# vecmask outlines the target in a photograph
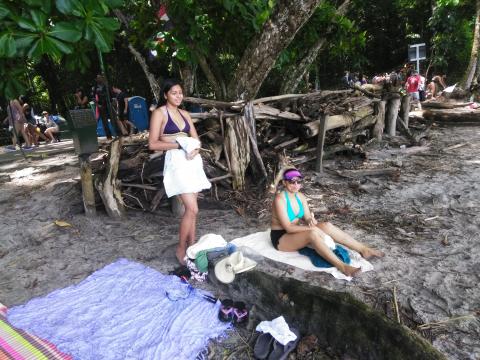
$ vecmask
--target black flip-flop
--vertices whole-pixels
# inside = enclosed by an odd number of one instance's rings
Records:
[[[289,354],[295,349],[300,339],[300,334],[297,328],[290,328],[291,331],[297,336],[296,339],[291,341],[285,345],[283,345],[277,341],[274,341],[273,345],[273,349],[269,356],[268,355],[268,360],[283,360],[287,359],[288,355]]]
[[[262,333],[257,339],[254,348],[254,355],[256,359],[267,359],[268,356],[272,348],[273,342],[274,342],[274,338],[268,333]]]

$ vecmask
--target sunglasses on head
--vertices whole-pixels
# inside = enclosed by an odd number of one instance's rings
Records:
[[[290,180],[285,180],[290,184],[295,184],[300,185],[302,184],[302,180],[300,179],[294,179]]]

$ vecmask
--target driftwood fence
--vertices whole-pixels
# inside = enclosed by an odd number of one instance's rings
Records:
[[[323,158],[342,151],[354,151],[352,145],[359,138],[382,138],[384,131],[393,136],[397,127],[414,143],[419,141],[408,129],[408,114],[410,106],[408,96],[401,96],[399,89],[388,85],[370,85],[347,90],[323,91],[306,94],[289,94],[256,99],[252,101],[226,102],[195,98],[184,98],[185,103],[198,105],[203,112],[191,113],[201,140],[206,173],[213,185],[214,196],[219,186],[237,190],[244,190],[247,182],[266,185],[278,169],[280,155],[287,156],[289,163],[294,166],[315,161],[316,169],[320,172]],[[161,153],[151,153],[148,149],[148,132],[138,135],[114,140],[107,149],[91,157],[89,162],[95,181],[95,186],[110,216],[122,216],[125,206],[154,212],[165,198],[162,181],[163,157]],[[85,204],[93,202],[90,198]]]

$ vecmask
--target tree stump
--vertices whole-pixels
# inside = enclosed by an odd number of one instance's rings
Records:
[[[104,176],[96,179],[95,186],[99,192],[107,212],[110,217],[117,218],[121,218],[125,213],[124,204],[117,178],[118,168],[122,145],[122,138],[118,138],[111,142],[110,152]]]
[[[247,124],[243,118],[231,118],[226,118],[226,136],[225,140],[226,148],[230,162],[232,177],[232,183],[234,190],[244,190],[245,186],[245,173],[250,161],[249,129],[247,128]]]

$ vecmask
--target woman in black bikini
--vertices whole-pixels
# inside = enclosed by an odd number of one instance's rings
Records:
[[[354,276],[361,269],[353,267],[342,262],[326,244],[326,238],[329,236],[336,242],[358,252],[365,258],[385,256],[382,252],[371,248],[355,240],[348,234],[329,222],[317,222],[309,209],[305,196],[299,191],[301,187],[303,175],[296,169],[286,169],[283,175],[283,183],[285,190],[276,195],[273,203],[271,227],[271,240],[274,247],[278,250],[288,252],[296,251],[307,246],[313,247],[319,255],[332,264],[340,271],[348,276]]]
[[[198,139],[198,135],[188,112],[178,108],[182,102],[183,98],[183,93],[181,85],[177,82],[173,80],[166,80],[164,85],[163,92],[166,104],[153,111],[150,123],[149,150],[161,150],[165,151],[175,149],[181,149],[180,145],[176,140],[177,137],[182,136],[190,137]],[[180,223],[179,238],[179,244],[176,251],[176,256],[179,262],[183,265],[186,252],[186,248],[195,242],[196,221],[198,210],[197,197],[198,193],[183,193],[179,195],[185,207],[185,212]],[[190,160],[200,153],[198,148],[184,155]]]

